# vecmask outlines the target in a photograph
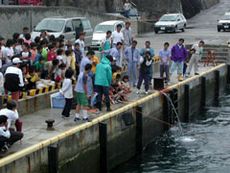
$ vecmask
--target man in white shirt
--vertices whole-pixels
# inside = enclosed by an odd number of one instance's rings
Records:
[[[188,73],[187,71],[187,76],[189,76],[194,65],[194,73],[195,75],[199,75],[198,70],[198,64],[201,59],[203,54],[203,50],[204,44],[205,44],[203,40],[201,40],[198,44],[194,44],[192,47],[192,50],[194,50],[194,53],[193,53],[189,62]]]
[[[123,25],[119,24],[117,26],[116,32],[115,30],[112,34],[112,39],[113,47],[116,47],[117,43],[119,42],[123,43],[124,41],[124,36],[122,32],[121,33],[122,26]]]
[[[19,68],[22,61],[18,58],[14,58],[12,61],[13,64],[14,65],[7,68],[5,74],[5,80],[4,87],[6,91],[6,95],[7,94],[9,90],[12,94],[12,99],[16,101],[18,101],[19,97],[19,92],[24,85],[22,70]]]
[[[79,39],[78,39],[74,42],[76,43],[74,44],[79,43],[80,47],[80,51],[81,51],[83,58],[85,55],[85,41],[84,43],[85,32],[84,34],[83,32],[79,34]]]
[[[132,44],[133,39],[132,32],[131,28],[130,27],[131,24],[128,20],[125,24],[125,27],[122,31],[124,38],[124,49],[126,49],[126,48],[131,46]]]

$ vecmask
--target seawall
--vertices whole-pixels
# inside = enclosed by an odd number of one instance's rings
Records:
[[[144,147],[151,142],[152,139],[165,131],[169,127],[163,122],[171,117],[166,117],[167,112],[165,112],[163,108],[165,103],[163,97],[159,92],[155,92],[155,93],[128,104],[110,113],[108,113],[89,122],[78,126],[57,136],[27,148],[0,160],[0,173],[10,173],[14,172],[21,173],[48,173],[48,153],[50,153],[50,146],[56,148],[59,173],[64,173],[74,172],[83,173],[100,173],[100,161],[100,147],[103,144],[99,142],[100,133],[99,126],[102,123],[107,126],[107,132],[105,136],[107,137],[107,149],[108,169],[111,169],[133,157],[140,148],[140,145]],[[176,89],[178,94],[178,110],[180,118],[183,121],[190,118],[200,112],[200,109],[202,105],[212,104],[216,96],[223,93],[227,84],[227,74],[229,74],[227,66],[228,65],[222,64],[203,73],[199,76],[195,76],[177,84],[168,87],[164,92],[169,92]],[[186,104],[187,92],[185,92],[185,84],[189,89],[189,107],[186,109]],[[188,111],[189,116],[185,117]],[[139,125],[142,119],[142,126]]]
[[[31,31],[35,25],[36,26],[38,22],[44,18],[49,17],[55,16],[78,17],[87,17],[90,21],[94,29],[95,25],[101,22],[108,20],[115,20],[119,18],[101,13],[85,11],[79,8],[71,7],[49,7],[43,6],[39,7],[27,6],[0,6],[0,32],[2,36],[9,38],[11,38],[13,33],[16,32],[22,33],[22,28],[26,26],[30,28]]]

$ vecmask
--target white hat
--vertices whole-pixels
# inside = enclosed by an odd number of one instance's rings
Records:
[[[19,58],[14,58],[12,61],[13,64],[18,64],[22,62]]]
[[[113,57],[113,60],[116,61],[116,57]]]

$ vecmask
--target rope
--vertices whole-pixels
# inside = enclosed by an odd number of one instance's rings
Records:
[[[162,123],[163,124],[170,126],[168,127],[173,127],[173,125],[167,122],[157,118],[151,117],[147,117],[149,118]],[[143,113],[135,109],[136,113],[138,113],[142,114]]]

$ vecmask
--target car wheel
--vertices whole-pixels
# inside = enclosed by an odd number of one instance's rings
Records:
[[[177,27],[176,25],[173,31],[175,34],[177,30]]]
[[[227,30],[223,29],[223,33],[224,32]]]
[[[157,30],[155,30],[155,32],[157,35],[159,31]]]
[[[217,27],[217,31],[220,32],[222,30],[218,28]]]
[[[185,28],[182,28],[181,31],[184,32],[185,30]]]

